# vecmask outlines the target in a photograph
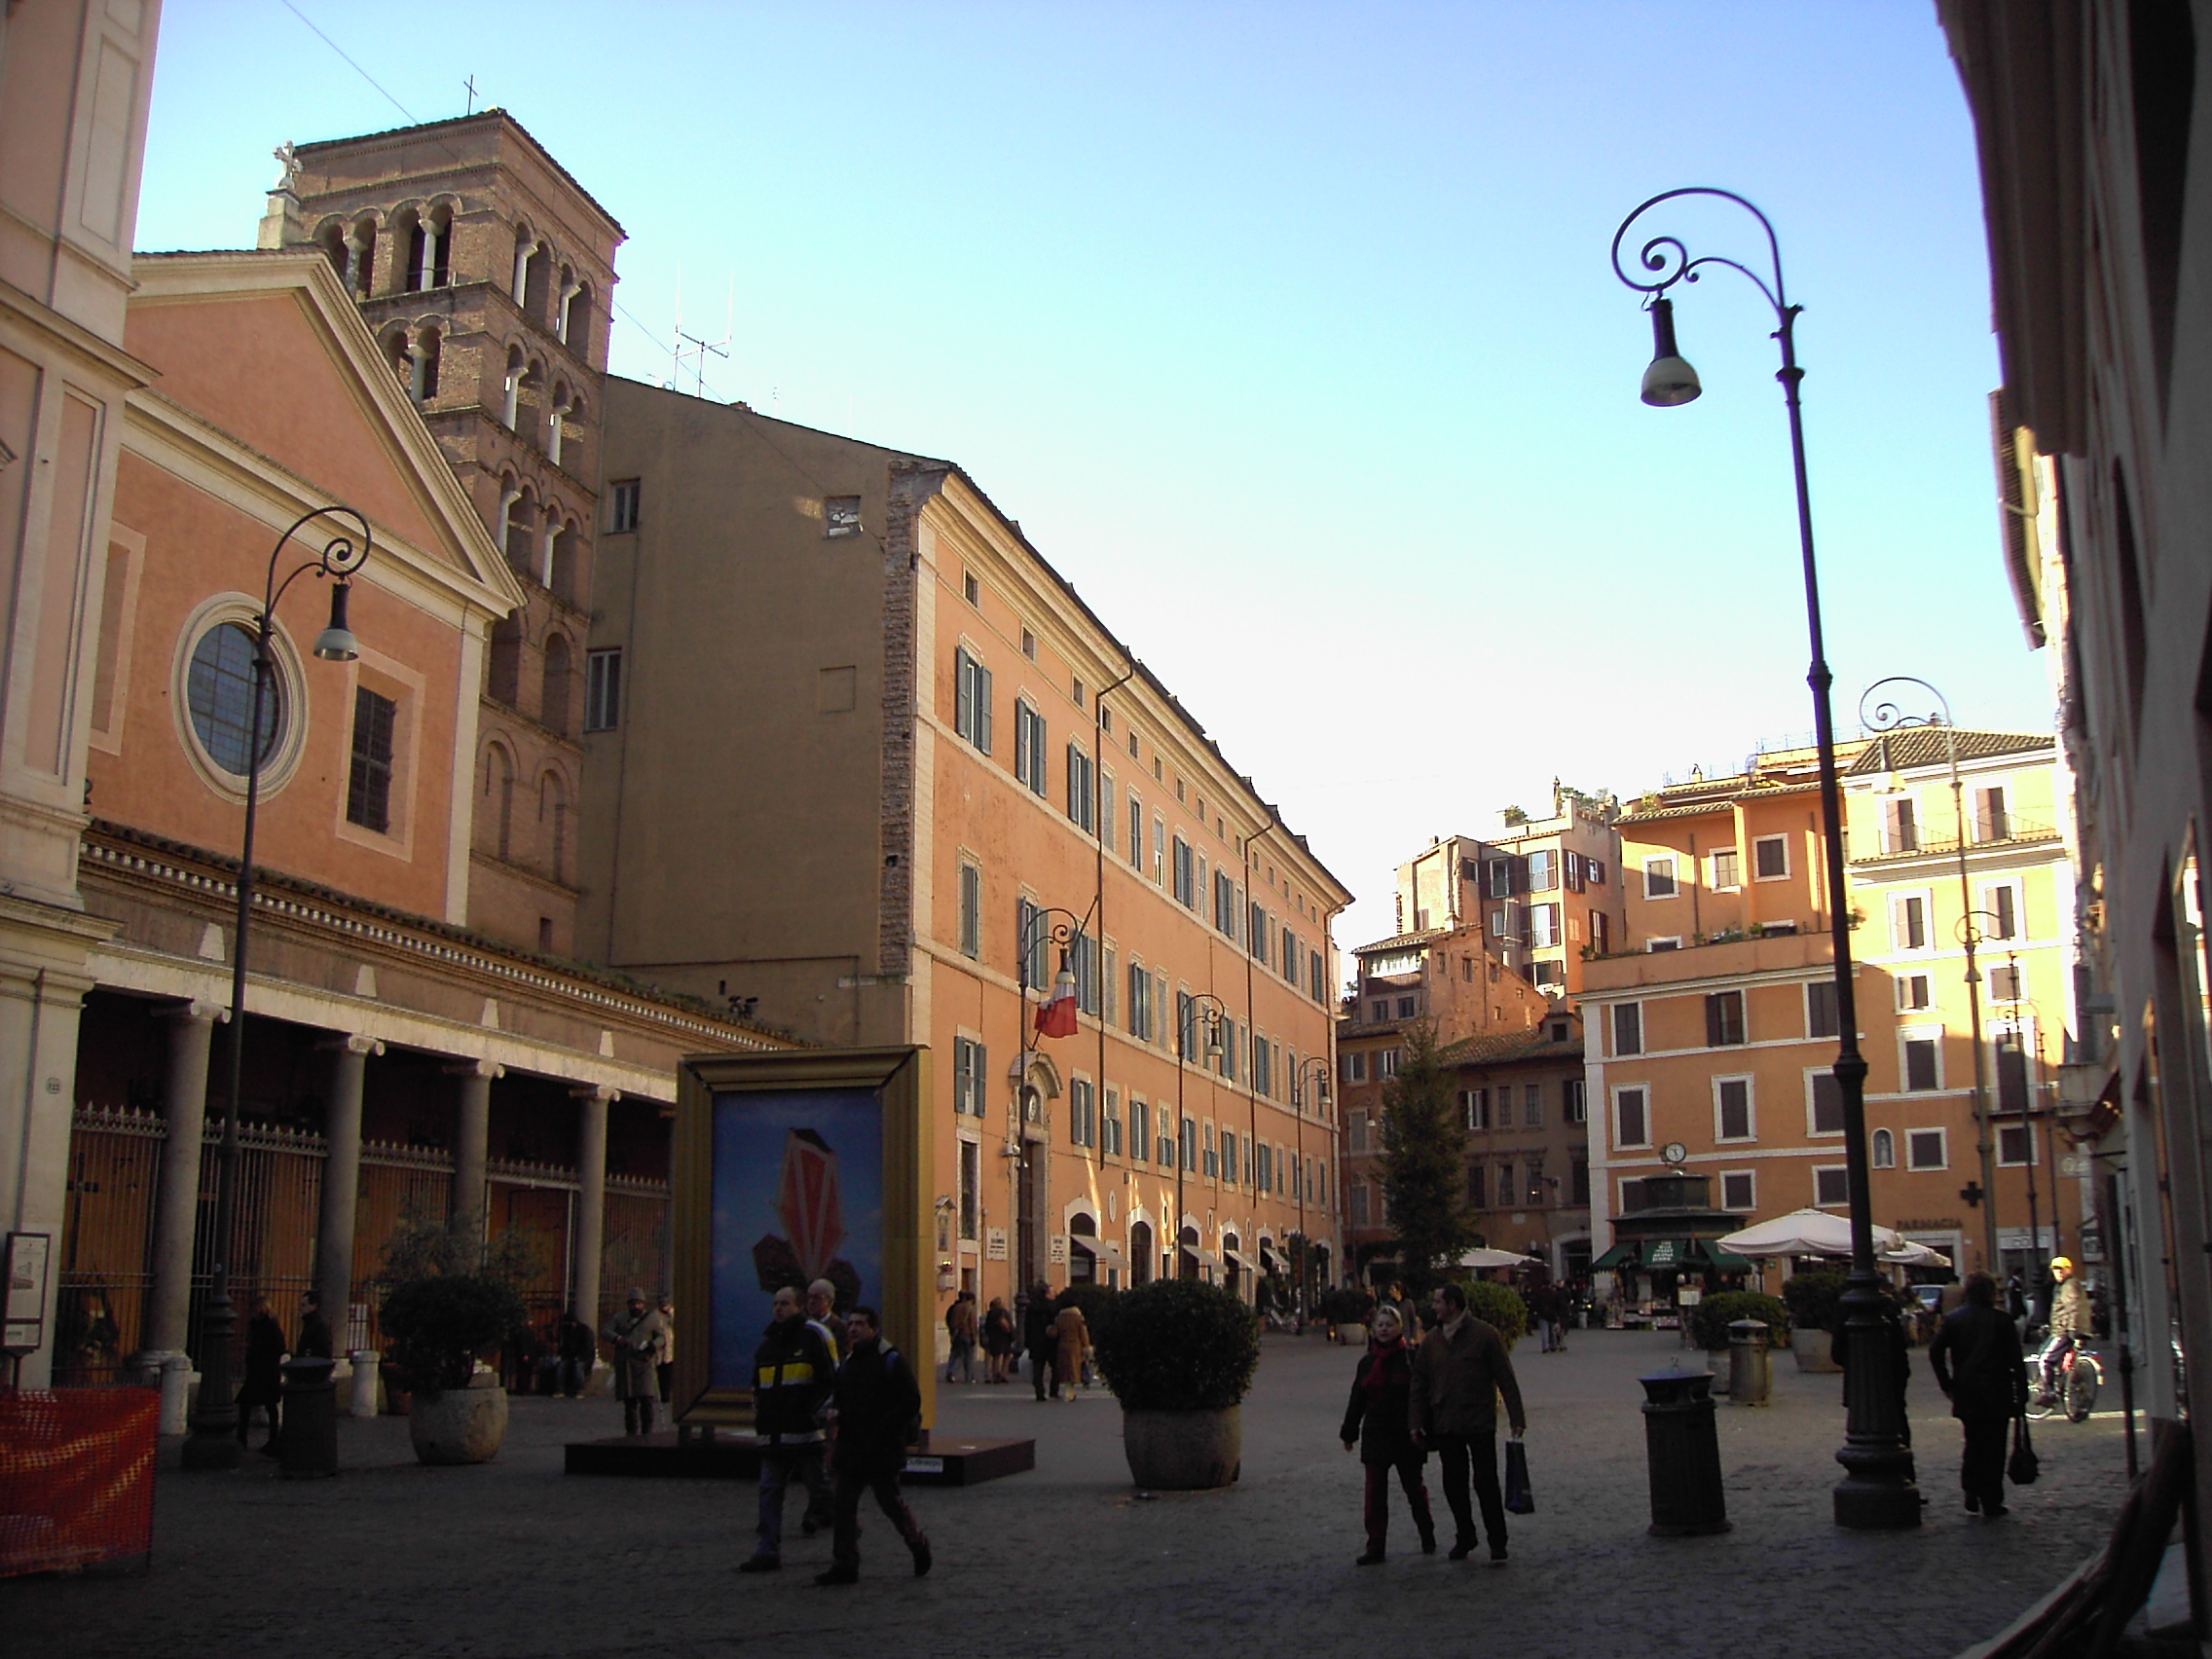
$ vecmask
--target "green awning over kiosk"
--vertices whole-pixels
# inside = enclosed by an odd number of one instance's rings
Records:
[[[1636,1266],[1639,1254],[1639,1245],[1634,1241],[1623,1240],[1616,1243],[1590,1264],[1591,1271],[1613,1271]]]

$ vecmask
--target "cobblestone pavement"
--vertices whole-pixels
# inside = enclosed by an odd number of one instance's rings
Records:
[[[739,1577],[732,1568],[750,1547],[755,1495],[749,1483],[564,1477],[561,1443],[620,1431],[612,1402],[519,1400],[500,1457],[471,1470],[417,1466],[399,1419],[343,1422],[340,1479],[286,1483],[258,1457],[240,1475],[185,1476],[165,1448],[153,1564],[143,1575],[23,1580],[0,1586],[0,1652],[37,1656],[142,1653],[539,1656],[654,1655],[664,1659],[805,1650],[924,1655],[970,1648],[1012,1658],[1234,1642],[1240,1653],[1370,1655],[1418,1632],[1424,1649],[1535,1659],[1550,1655],[1949,1655],[2006,1625],[2104,1539],[2124,1488],[2120,1421],[2038,1425],[2044,1474],[1997,1524],[1966,1517],[1958,1500],[1956,1429],[1917,1352],[1910,1406],[1930,1505],[1917,1532],[1868,1535],[1839,1531],[1829,1518],[1842,1420],[1835,1376],[1798,1376],[1785,1353],[1769,1409],[1720,1407],[1719,1433],[1733,1531],[1696,1539],[1650,1537],[1638,1376],[1684,1355],[1670,1335],[1581,1332],[1564,1356],[1519,1346],[1537,1514],[1514,1520],[1510,1567],[1421,1557],[1401,1507],[1386,1567],[1359,1569],[1359,1467],[1335,1442],[1354,1356],[1313,1339],[1271,1338],[1245,1414],[1242,1480],[1226,1493],[1138,1496],[1121,1456],[1118,1410],[1103,1390],[1072,1405],[1037,1404],[1026,1386],[943,1389],[940,1432],[1036,1436],[1037,1470],[977,1488],[910,1493],[936,1547],[936,1572],[920,1582],[880,1518],[866,1525],[861,1586],[816,1589],[829,1539],[790,1537],[782,1574]]]

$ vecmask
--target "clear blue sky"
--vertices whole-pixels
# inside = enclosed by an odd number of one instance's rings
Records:
[[[296,3],[419,120],[461,113],[464,77],[521,120],[624,224],[613,369],[664,382],[681,267],[686,328],[717,335],[734,292],[731,354],[708,372],[711,394],[966,465],[1363,899],[1338,931],[1346,945],[1390,932],[1390,869],[1436,833],[1494,831],[1502,805],[1546,806],[1551,778],[1628,793],[1811,726],[1788,444],[1764,302],[1726,272],[1681,294],[1680,333],[1708,393],[1673,412],[1639,404],[1649,326],[1606,262],[1614,226],[1639,201],[1678,184],[1721,184],[1758,201],[1777,224],[1800,323],[1812,484],[1842,729],[1870,681],[1902,672],[1935,680],[1967,724],[2049,730],[2045,664],[2025,647],[2001,569],[1985,397],[1998,379],[1971,128],[1930,0],[1835,4],[571,6]],[[172,0],[164,19],[139,227],[141,247],[250,245],[276,145],[399,126],[402,114],[278,0]],[[1704,211],[1684,220],[1699,247],[1751,257],[1757,227]]]

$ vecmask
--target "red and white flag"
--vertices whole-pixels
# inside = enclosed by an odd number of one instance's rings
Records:
[[[1056,982],[1051,997],[1038,1008],[1035,1017],[1035,1027],[1039,1036],[1056,1038],[1074,1036],[1078,1032],[1077,1005],[1072,977],[1062,976]]]

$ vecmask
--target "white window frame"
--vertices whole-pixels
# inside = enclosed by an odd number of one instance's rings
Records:
[[[1717,1207],[1735,1213],[1751,1214],[1756,1212],[1756,1171],[1752,1169],[1739,1169],[1718,1171],[1720,1202]],[[1741,1205],[1730,1204],[1727,1199],[1728,1182],[1739,1179],[1751,1183],[1751,1201]]]
[[[1651,1145],[1652,1116],[1651,1089],[1647,1083],[1614,1086],[1610,1092],[1612,1142],[1616,1150],[1648,1149]],[[1640,1096],[1642,1119],[1642,1138],[1635,1141],[1625,1140],[1622,1135],[1621,1109],[1622,1095],[1633,1092]]]
[[[1711,1081],[1714,1137],[1716,1144],[1751,1144],[1758,1140],[1757,1125],[1755,1081],[1752,1073],[1715,1075]],[[1721,1101],[1722,1085],[1739,1082],[1745,1087],[1747,1134],[1738,1136],[1724,1134]]]
[[[1641,1001],[1611,1004],[1605,1022],[1605,1037],[1610,1057],[1617,1058],[1641,1054],[1644,1051],[1645,1027]],[[1636,1049],[1624,1051],[1619,1046],[1619,1013],[1626,1008],[1636,1010],[1637,1031]]]
[[[1823,1075],[1832,1073],[1832,1066],[1808,1067],[1803,1071],[1804,1107],[1807,1138],[1822,1141],[1839,1141],[1847,1131],[1842,1126],[1832,1130],[1822,1130],[1816,1127],[1817,1080]]]
[[[1991,1125],[1995,1131],[1993,1151],[1997,1166],[2003,1168],[2026,1168],[2033,1161],[2039,1167],[2043,1164],[2038,1155],[2040,1151],[2034,1122],[2022,1124],[2016,1121],[2002,1121]],[[2008,1132],[2023,1129],[2027,1135],[2028,1159],[2018,1160],[2008,1159],[2004,1156],[2005,1136]]]
[[[1802,985],[1802,999],[1803,1025],[1807,1041],[1829,1041],[1838,1037],[1839,1031],[1815,1034],[1812,1002],[1815,991],[1824,987],[1833,994],[1834,982],[1832,978],[1827,979],[1804,981]],[[1838,1022],[1836,1012],[1831,1006],[1831,1022]]]
[[[1678,873],[1679,855],[1671,854],[1653,855],[1642,860],[1643,897],[1646,902],[1660,902],[1679,898],[1682,891]],[[1654,866],[1666,866],[1665,877],[1670,890],[1664,893],[1653,893],[1652,879],[1655,872]]]
[[[1986,917],[1995,915],[1998,909],[1998,894],[2009,891],[2011,897],[2013,931],[2009,937],[1984,932],[1979,936],[1983,944],[2018,946],[2029,938],[2025,923],[2025,898],[2024,883],[2016,878],[1983,881],[1976,886],[1976,905],[1985,915],[1975,920],[1978,929]]]
[[[1933,953],[1935,944],[1933,894],[1927,888],[1893,892],[1887,897],[1892,953],[1903,955],[1924,955]],[[1905,905],[1912,901],[1918,901],[1922,908],[1922,943],[1915,945],[1903,942],[1904,932],[1900,924]]]
[[[1826,1209],[1844,1208],[1848,1206],[1848,1165],[1815,1165],[1811,1168],[1813,1207]],[[1842,1178],[1844,1189],[1843,1195],[1829,1201],[1821,1198],[1821,1176],[1831,1173]]]
[[[1870,1131],[1869,1142],[1869,1166],[1873,1169],[1894,1169],[1896,1164],[1895,1132],[1883,1125]]]
[[[1940,1125],[1925,1125],[1906,1129],[1906,1169],[1915,1172],[1941,1171],[1949,1168],[1947,1127]],[[1918,1137],[1936,1135],[1939,1161],[1925,1164],[1917,1160],[1916,1145]]]
[[[1742,885],[1742,867],[1741,849],[1732,846],[1714,850],[1708,857],[1708,885],[1712,892],[1739,892]],[[1735,861],[1734,880],[1722,880],[1719,862],[1723,856]]]
[[[1646,939],[1645,953],[1651,953],[1673,949],[1680,949],[1682,941],[1680,936],[1661,936]]]
[[[1942,1092],[1946,1088],[1944,1045],[1945,1029],[1941,1023],[1931,1024],[1899,1025],[1897,1032],[1898,1088],[1899,1093],[1930,1095]],[[1933,1042],[1935,1047],[1936,1080],[1933,1088],[1913,1088],[1909,1082],[1906,1044],[1916,1041]]]
[[[1755,836],[1751,838],[1751,879],[1755,882],[1781,881],[1789,879],[1791,874],[1791,863],[1789,851],[1789,836],[1786,833]],[[1759,848],[1771,844],[1780,844],[1783,855],[1783,868],[1779,874],[1769,875],[1759,873],[1758,863]]]
[[[1929,1010],[1934,1005],[1933,977],[1928,974],[1898,974],[1894,979],[1897,995],[1897,1012],[1900,1014],[1917,1014]],[[1917,983],[1922,1000],[1915,1002],[1910,1000],[1911,988]]]

